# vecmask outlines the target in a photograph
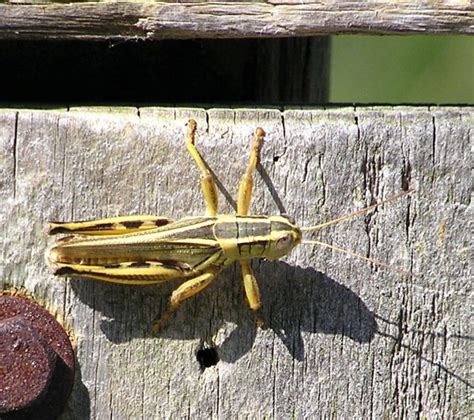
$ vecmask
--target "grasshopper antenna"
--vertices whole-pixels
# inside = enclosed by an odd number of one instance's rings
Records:
[[[395,201],[404,196],[410,194],[416,190],[410,189],[408,190],[390,197],[385,200],[362,209],[350,214],[345,215],[327,222],[318,225],[306,227],[302,227],[300,231],[306,232],[319,230],[326,227],[337,224],[367,213],[375,208],[388,204]]]
[[[313,244],[317,245],[334,250],[338,252],[346,254],[351,256],[374,264],[375,265],[382,267],[388,270],[405,276],[414,276],[415,274],[402,269],[401,268],[392,266],[384,262],[371,258],[365,256],[343,248],[336,245],[330,244],[323,242],[315,240],[303,240],[302,243],[305,244]]]

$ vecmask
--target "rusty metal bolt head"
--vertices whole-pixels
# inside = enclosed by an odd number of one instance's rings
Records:
[[[0,298],[0,419],[22,419],[26,418],[45,419],[53,419],[60,414],[71,391],[74,377],[74,356],[69,337],[59,323],[43,308],[29,299],[16,295],[2,294]]]
[[[57,356],[48,344],[33,327],[29,321],[20,316],[15,317],[0,321],[0,378],[0,412],[4,413],[21,409],[30,406],[36,401],[40,400],[47,391],[56,363]]]

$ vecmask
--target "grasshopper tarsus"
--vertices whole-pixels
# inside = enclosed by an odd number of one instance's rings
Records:
[[[266,325],[263,317],[257,312],[254,316],[255,316],[255,324],[257,328],[265,329],[266,327]]]
[[[194,145],[195,133],[197,129],[197,122],[193,119],[189,119],[186,125],[187,125],[187,140],[191,141]]]

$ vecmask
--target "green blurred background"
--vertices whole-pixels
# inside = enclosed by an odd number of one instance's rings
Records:
[[[332,37],[330,73],[330,103],[395,103],[470,104],[474,103],[474,38],[465,36],[336,36]]]

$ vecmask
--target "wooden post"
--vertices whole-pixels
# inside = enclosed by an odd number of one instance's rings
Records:
[[[470,298],[472,294],[469,222],[472,218],[469,154],[472,142],[472,107],[363,107],[320,110],[272,110],[153,108],[82,109],[39,111],[7,109],[0,112],[0,288],[23,288],[64,320],[75,336],[79,373],[64,419],[123,416],[129,418],[195,417],[228,418],[255,416],[276,418],[345,417],[387,417],[466,418],[470,413]],[[163,311],[176,282],[150,287],[130,287],[83,280],[57,280],[48,271],[43,258],[50,241],[42,231],[46,220],[80,219],[129,214],[162,214],[176,219],[204,212],[198,184],[198,172],[184,148],[184,124],[190,116],[199,121],[197,144],[219,181],[222,214],[232,212],[238,180],[244,168],[253,131],[258,124],[267,131],[251,212],[269,214],[287,212],[305,227],[358,209],[412,186],[417,192],[355,221],[320,232],[317,238],[387,262],[414,273],[410,278],[323,249],[302,245],[287,259],[275,262],[257,261],[253,263],[261,290],[266,329],[257,329],[244,301],[241,280],[236,268],[228,269],[213,286],[185,304],[158,338],[150,335],[151,322]]]

